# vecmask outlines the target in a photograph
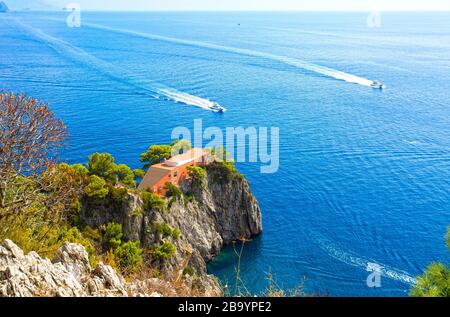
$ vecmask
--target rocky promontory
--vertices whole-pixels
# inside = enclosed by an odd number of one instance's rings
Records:
[[[223,296],[222,291],[216,278],[207,274],[206,264],[221,252],[222,248],[236,240],[247,239],[262,232],[261,212],[257,201],[250,189],[248,181],[236,173],[224,173],[220,166],[213,163],[207,170],[203,179],[195,181],[187,180],[175,193],[167,197],[167,206],[163,209],[149,207],[138,191],[128,190],[120,199],[113,202],[85,200],[78,220],[84,225],[94,228],[100,228],[109,223],[116,223],[122,225],[124,238],[130,241],[138,241],[145,250],[168,242],[176,247],[171,258],[161,259],[157,258],[146,264],[161,271],[161,276],[135,280],[127,282],[109,266],[99,263],[92,269],[86,251],[80,244],[65,243],[51,261],[40,257],[37,253],[31,252],[27,255],[11,241],[6,240],[0,248],[0,296],[204,296]]]

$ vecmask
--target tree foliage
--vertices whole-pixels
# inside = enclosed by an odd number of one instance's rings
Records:
[[[171,258],[175,255],[176,251],[176,248],[174,244],[170,242],[166,242],[161,245],[154,248],[153,253],[154,257],[158,260],[167,260]]]
[[[117,179],[121,184],[126,185],[131,187],[135,187],[136,186],[135,175],[133,172],[127,165],[123,164],[120,164],[116,166],[115,170],[115,174],[117,178]]]
[[[133,241],[128,241],[123,243],[115,249],[114,253],[117,259],[119,265],[122,270],[132,272],[136,270],[142,263],[143,261],[141,256],[143,251],[140,247],[140,241],[131,242]]]
[[[178,228],[174,228],[169,225],[165,223],[156,223],[154,225],[156,232],[158,232],[162,234],[164,238],[171,237],[176,240],[177,240],[180,238],[181,234],[180,230]]]
[[[136,169],[134,170],[133,171],[134,175],[136,179],[140,179],[144,178],[144,177],[146,173],[143,169]]]
[[[171,143],[172,151],[172,156],[178,155],[186,152],[192,149],[192,143],[186,140],[177,140]]]
[[[160,163],[165,159],[169,159],[172,155],[172,146],[168,145],[151,145],[146,152],[141,154],[140,159],[140,161],[145,164],[144,165],[143,169],[145,170],[149,168],[150,166],[155,164]]]
[[[413,289],[411,290],[410,295],[414,297],[450,297],[450,267],[445,265],[441,263],[434,263],[428,267],[425,273],[417,278],[417,282]]]
[[[0,92],[0,219],[6,217],[20,217],[28,213],[33,204],[33,212],[44,214],[49,209],[58,211],[54,220],[60,216],[63,208],[71,193],[65,193],[67,186],[58,189],[58,195],[51,195],[50,199],[46,199],[44,193],[48,195],[56,188],[55,184],[58,180],[53,173],[41,173],[55,167],[58,150],[63,144],[66,134],[66,127],[51,111],[47,104],[22,94],[17,95],[10,93]],[[36,209],[37,204],[43,207]]]
[[[106,187],[106,183],[104,179],[96,175],[92,175],[88,184],[85,189],[85,193],[86,193],[88,197],[96,199],[103,199],[108,195],[109,191],[110,190]]]
[[[183,193],[179,187],[174,185],[171,183],[167,182],[165,185],[166,193],[166,197],[171,198],[178,199],[182,199],[183,197]]]
[[[112,182],[116,182],[116,177],[115,173],[116,169],[116,165],[113,158],[110,154],[106,153],[95,153],[89,156],[88,161],[87,167],[90,174],[100,177],[107,181]]]
[[[427,269],[423,275],[419,276],[416,280],[416,284],[410,292],[410,296],[417,297],[450,297],[450,266],[442,263],[432,263]],[[446,240],[447,244],[450,250],[450,243],[449,239],[450,235],[450,226],[447,231]]]
[[[129,273],[135,271],[142,263],[142,256],[143,250],[139,247],[140,243],[139,241],[131,242],[133,241],[123,241],[123,233],[121,224],[112,223],[108,223],[104,230],[103,237],[104,244],[109,251],[109,262],[112,262],[125,273]]]
[[[121,245],[123,233],[122,232],[122,225],[114,223],[108,223],[104,230],[103,236],[103,240],[106,247],[111,249],[115,249]]]
[[[164,211],[166,208],[166,201],[162,198],[156,194],[149,192],[142,192],[141,195],[143,202],[143,206],[144,210],[148,211],[155,210],[160,211]]]
[[[200,185],[202,185],[204,182],[206,178],[206,173],[205,169],[202,168],[197,166],[189,166],[187,169],[190,177],[193,184]]]

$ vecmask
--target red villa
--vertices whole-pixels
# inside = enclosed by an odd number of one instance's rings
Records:
[[[168,160],[158,164],[152,165],[144,177],[138,188],[142,190],[148,189],[157,194],[161,195],[165,195],[166,189],[165,187],[166,183],[171,183],[174,185],[179,186],[188,176],[188,172],[187,168],[190,166],[204,166],[211,162],[211,153],[207,150],[199,148],[193,148],[185,153],[174,156]]]

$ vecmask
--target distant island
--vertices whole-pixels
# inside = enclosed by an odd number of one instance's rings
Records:
[[[0,13],[10,12],[31,11],[54,11],[60,8],[55,5],[50,4],[48,2],[41,0],[35,0],[31,1],[27,0],[18,0],[10,1],[6,0],[2,1],[0,0]],[[8,4],[5,3],[8,2]]]
[[[5,2],[1,1],[3,2],[0,2],[0,13],[5,13],[10,11],[9,7],[7,6]]]

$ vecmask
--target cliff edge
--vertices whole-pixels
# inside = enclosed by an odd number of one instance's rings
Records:
[[[142,247],[151,247],[169,241],[176,246],[175,255],[170,259],[163,261],[156,260],[152,265],[157,267],[166,274],[172,275],[188,269],[194,277],[194,281],[189,281],[189,286],[197,290],[197,295],[202,296],[206,294],[217,296],[222,295],[217,279],[213,276],[207,275],[206,264],[219,254],[223,247],[237,240],[248,239],[262,232],[262,221],[260,207],[250,188],[248,181],[239,174],[224,170],[220,164],[214,163],[208,167],[204,179],[184,182],[181,187],[180,193],[168,197],[167,209],[163,210],[146,207],[140,195],[133,193],[129,193],[120,205],[107,205],[85,202],[80,218],[83,223],[95,228],[112,222],[122,224],[125,239],[133,241],[140,241]],[[176,228],[179,232],[179,237],[174,237],[160,228]]]

